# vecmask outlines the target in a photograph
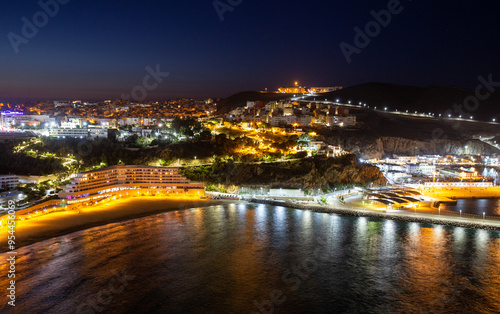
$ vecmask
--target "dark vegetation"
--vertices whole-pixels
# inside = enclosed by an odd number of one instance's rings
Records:
[[[62,165],[63,159],[74,155],[77,161],[73,167],[73,171],[83,171],[91,169],[95,166],[108,166],[122,163],[134,165],[145,165],[161,161],[162,165],[167,166],[179,160],[191,160],[195,157],[199,160],[206,159],[213,160],[213,158],[228,156],[234,161],[258,161],[264,158],[251,155],[243,155],[238,152],[243,148],[248,147],[258,148],[258,144],[248,137],[243,136],[232,139],[224,134],[205,136],[202,130],[199,136],[189,140],[176,142],[162,141],[153,142],[154,146],[138,147],[136,137],[123,142],[112,141],[107,139],[86,140],[78,139],[59,139],[43,138],[42,143],[30,145],[30,149],[40,154],[50,155],[50,157],[32,157],[25,152],[13,153],[13,147],[18,143],[0,143],[0,147],[4,153],[0,157],[0,174],[12,173],[20,175],[44,175],[62,173],[69,170]],[[283,156],[280,154],[271,154],[267,156],[267,161],[271,161]],[[292,141],[275,144],[280,147],[287,147]],[[299,158],[305,154],[289,155],[288,158]]]
[[[377,167],[358,163],[356,156],[352,155],[345,155],[337,158],[316,157],[303,159],[296,161],[257,164],[237,163],[219,160],[210,166],[204,166],[184,168],[182,171],[190,180],[204,182],[209,185],[214,184],[231,184],[243,186],[256,186],[263,185],[271,187],[292,188],[301,188],[306,190],[319,189],[327,189],[348,184],[367,185],[372,182],[376,185],[383,185],[387,182]]]
[[[59,160],[53,157],[41,158],[37,158],[26,154],[22,152],[18,153],[14,153],[14,147],[19,143],[10,141],[11,142],[0,142],[0,174],[10,174],[8,173],[23,175],[41,175],[55,173],[64,171],[64,167]]]

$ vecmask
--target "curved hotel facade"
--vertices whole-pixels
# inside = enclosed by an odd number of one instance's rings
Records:
[[[123,165],[119,165],[77,174],[63,189],[58,195],[60,198],[68,200],[68,203],[76,203],[105,197],[105,194],[120,191],[139,190],[143,189],[150,190],[161,191],[169,193],[179,193],[204,196],[204,187],[202,183],[193,183],[178,173],[178,168],[172,167],[162,167]]]

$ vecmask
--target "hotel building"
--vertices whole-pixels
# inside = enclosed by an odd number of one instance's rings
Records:
[[[64,138],[85,138],[89,137],[89,130],[86,128],[70,128],[72,129],[64,128],[51,128],[49,131],[49,136],[51,137]]]
[[[193,183],[178,173],[178,168],[172,167],[159,167],[127,165],[118,165],[96,170],[77,174],[63,189],[58,195],[60,199],[66,199],[68,204],[87,201],[106,197],[108,193],[116,194],[115,192],[123,191],[128,193],[132,190],[145,190],[155,193],[178,193],[204,196],[204,187],[202,183]]]

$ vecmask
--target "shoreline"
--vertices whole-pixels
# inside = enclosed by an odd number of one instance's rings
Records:
[[[160,198],[149,199],[146,197],[136,197],[128,199],[116,201],[112,204],[103,204],[98,206],[85,208],[77,210],[71,210],[53,213],[28,220],[19,222],[16,226],[15,237],[16,235],[15,245],[16,249],[57,237],[92,228],[135,219],[179,210],[183,210],[200,207],[205,207],[221,205],[229,202],[225,200],[205,200],[189,198]],[[7,248],[7,241],[2,241],[0,248],[0,253],[10,252]],[[0,234],[1,239],[7,239],[8,234],[6,229],[1,229]]]
[[[159,198],[152,199],[145,197],[136,197],[118,201],[112,204],[105,204],[94,207],[53,213],[48,215],[38,217],[25,222],[21,222],[16,228],[16,249],[53,238],[92,228],[174,211],[201,207],[205,208],[240,201],[234,200],[205,200],[185,198]],[[473,218],[461,218],[444,214],[440,216],[428,213],[421,213],[417,216],[412,213],[394,212],[381,212],[365,209],[352,209],[314,205],[297,204],[284,201],[278,201],[251,199],[242,202],[250,203],[265,204],[301,210],[309,210],[314,212],[335,214],[347,217],[364,217],[378,219],[388,219],[396,221],[438,225],[495,231],[500,231],[500,221],[486,220],[484,223],[481,219]],[[0,253],[7,253],[6,241],[0,248]],[[7,239],[7,230],[0,230],[0,237]]]
[[[366,209],[349,209],[330,207],[326,207],[318,205],[309,205],[295,204],[286,202],[265,200],[252,199],[248,202],[272,205],[304,210],[310,210],[314,212],[325,213],[331,213],[344,216],[357,217],[364,217],[378,219],[388,219],[403,222],[413,222],[427,224],[435,224],[447,226],[494,231],[500,232],[500,218],[498,221],[488,220],[484,222],[480,219],[462,218],[454,216],[450,216],[445,214],[439,216],[434,214],[424,213],[419,213],[418,217],[411,213],[391,212],[378,212]]]

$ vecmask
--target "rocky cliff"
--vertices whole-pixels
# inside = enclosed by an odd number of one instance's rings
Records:
[[[347,155],[336,158],[326,158],[322,157],[308,158],[295,161],[272,163],[250,164],[227,162],[217,162],[210,166],[204,166],[182,169],[183,173],[189,180],[205,182],[207,184],[218,184],[248,186],[268,186],[272,188],[299,188],[307,190],[326,189],[353,184],[358,185],[368,185],[372,183],[376,185],[383,185],[387,182],[378,167],[358,163],[356,156],[352,155]]]
[[[448,140],[444,139],[428,140],[412,140],[399,137],[378,137],[380,138],[352,136],[354,137],[338,137],[326,138],[327,142],[333,145],[340,145],[345,149],[364,159],[390,157],[395,154],[398,155],[431,155],[436,154],[440,155],[453,154],[457,155],[466,154],[478,155],[477,154],[485,155],[500,154],[499,150],[479,140]]]

